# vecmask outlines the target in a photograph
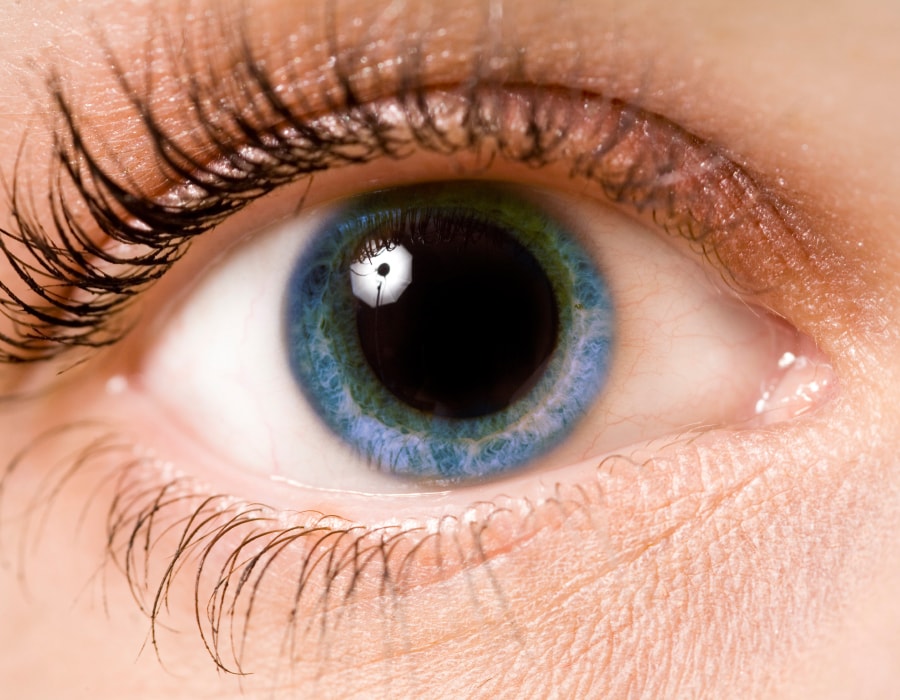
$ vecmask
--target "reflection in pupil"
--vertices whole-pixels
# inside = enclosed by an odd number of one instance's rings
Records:
[[[356,302],[357,326],[362,351],[380,381],[399,399],[423,411],[450,418],[472,418],[500,411],[526,394],[540,378],[557,342],[558,312],[552,285],[535,257],[502,228],[483,221],[461,221],[443,213],[408,223],[405,231],[379,231],[379,240],[390,237],[392,245],[403,245],[412,257],[412,281],[395,301],[378,305]],[[375,271],[390,282],[390,265],[382,262]]]

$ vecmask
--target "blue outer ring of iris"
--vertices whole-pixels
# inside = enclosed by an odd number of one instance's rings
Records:
[[[591,257],[560,222],[507,187],[487,183],[466,181],[413,186],[373,192],[349,200],[321,224],[292,271],[285,299],[286,347],[291,371],[309,403],[333,433],[380,471],[403,477],[444,483],[482,479],[528,464],[560,443],[595,402],[607,378],[613,332],[613,307],[607,287]],[[398,400],[373,373],[359,344],[349,270],[360,242],[402,213],[424,209],[432,218],[445,211],[458,217],[460,211],[506,230],[540,262],[552,286],[558,306],[559,330],[557,345],[540,378],[525,396],[492,415],[461,419],[445,418],[425,413]]]

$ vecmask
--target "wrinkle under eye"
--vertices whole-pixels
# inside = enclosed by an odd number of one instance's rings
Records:
[[[297,382],[331,430],[379,468],[393,474],[452,481],[497,474],[526,463],[561,442],[595,400],[607,373],[612,335],[612,309],[606,286],[586,252],[550,217],[505,189],[474,182],[395,189],[363,196],[329,220],[294,268],[286,303],[287,343],[291,366]],[[409,280],[398,278],[396,292],[389,287],[390,275],[402,275],[408,261]],[[374,298],[367,297],[362,278],[368,272],[374,285]]]

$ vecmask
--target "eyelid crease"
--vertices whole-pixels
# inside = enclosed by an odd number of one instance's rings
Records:
[[[214,228],[254,200],[280,186],[328,169],[369,162],[379,157],[406,158],[420,149],[449,155],[472,150],[487,163],[498,157],[534,168],[564,163],[571,177],[593,181],[606,198],[650,214],[660,226],[691,241],[739,290],[754,293],[779,287],[785,271],[807,256],[793,230],[790,212],[757,185],[749,174],[710,145],[659,116],[615,99],[566,88],[480,80],[477,65],[473,79],[459,88],[425,85],[413,62],[394,96],[365,102],[353,78],[336,61],[332,77],[343,93],[314,96],[283,88],[245,46],[244,61],[233,70],[236,87],[224,101],[211,94],[213,87],[191,72],[185,108],[195,127],[172,135],[154,109],[152,95],[142,95],[111,58],[119,87],[137,111],[157,176],[169,184],[161,193],[150,192],[133,177],[120,175],[104,150],[107,146],[84,119],[56,73],[47,83],[56,106],[53,153],[58,165],[50,186],[51,219],[45,226],[16,177],[10,189],[14,227],[0,235],[2,250],[15,275],[24,282],[30,294],[18,294],[3,286],[2,312],[13,322],[14,332],[0,336],[0,361],[15,363],[49,359],[77,346],[90,349],[115,343],[128,330],[121,313],[185,253],[192,238]],[[323,99],[333,113],[308,117],[307,106]],[[760,256],[760,237],[773,254]]]

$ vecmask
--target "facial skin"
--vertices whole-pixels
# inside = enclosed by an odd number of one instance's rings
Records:
[[[579,447],[506,479],[419,495],[335,493],[268,479],[266,465],[249,474],[231,453],[206,449],[176,411],[161,410],[150,376],[154,349],[221,248],[250,249],[244,234],[292,215],[308,183],[288,184],[200,238],[176,267],[126,311],[133,330],[125,339],[60,375],[69,362],[9,365],[1,378],[9,399],[0,405],[0,620],[0,679],[12,698],[376,697],[893,697],[900,679],[900,547],[897,452],[900,447],[900,339],[894,329],[900,300],[900,249],[894,241],[900,188],[897,79],[900,9],[890,2],[760,3],[575,2],[429,7],[413,1],[403,4],[342,3],[332,33],[345,48],[381,36],[386,43],[361,49],[386,62],[397,50],[397,33],[419,27],[429,49],[427,81],[432,89],[464,82],[477,52],[510,55],[507,44],[526,48],[527,81],[625,100],[714,146],[751,176],[788,223],[725,262],[728,270],[776,269],[778,285],[742,296],[727,284],[717,287],[801,331],[830,363],[832,387],[811,411],[760,426],[725,427],[691,433],[676,421],[645,439],[614,446],[629,460]],[[0,172],[30,191],[36,216],[47,221],[47,176],[53,130],[65,131],[43,83],[52,67],[61,77],[75,111],[90,116],[85,138],[106,148],[106,160],[149,191],[165,191],[141,122],[109,69],[112,55],[129,78],[155,77],[154,112],[179,134],[189,130],[167,59],[146,37],[187,24],[186,44],[206,58],[206,74],[230,71],[229,52],[217,51],[199,6],[188,21],[181,3],[102,2],[11,3],[3,11],[0,47]],[[301,596],[296,585],[304,564],[329,551],[330,539],[299,538],[277,557],[252,598],[232,593],[241,581],[228,573],[260,549],[241,539],[265,531],[264,542],[310,522],[310,510],[336,516],[318,524],[324,533],[357,524],[443,524],[432,539],[361,537],[353,566],[315,567]],[[245,37],[276,73],[289,56],[301,82],[328,76],[327,16],[315,3],[246,0],[254,16]],[[466,152],[452,158],[422,151],[399,163],[350,166],[317,176],[307,195],[311,207],[374,187],[471,174]],[[606,201],[581,182],[501,163],[485,177],[553,187],[620,214],[630,227],[650,225],[635,212]],[[272,518],[259,528],[221,528],[236,512]],[[361,83],[364,100],[379,100],[389,81]],[[14,293],[27,294],[8,265],[0,278]],[[590,420],[576,437],[596,445]],[[14,227],[9,203],[0,214],[5,230]],[[703,259],[682,241],[676,255]],[[310,113],[326,113],[328,104],[309,104]],[[239,13],[220,8],[226,26]],[[660,282],[640,281],[649,296]],[[188,548],[180,536],[200,532]]]

